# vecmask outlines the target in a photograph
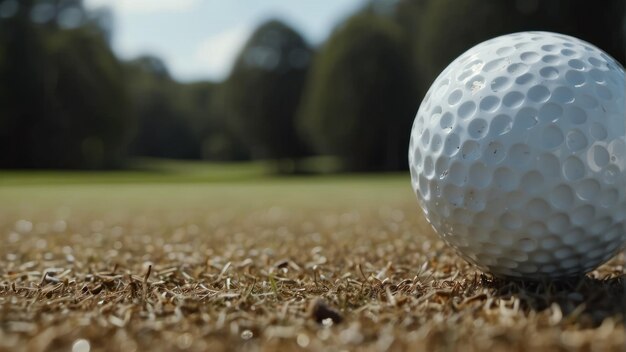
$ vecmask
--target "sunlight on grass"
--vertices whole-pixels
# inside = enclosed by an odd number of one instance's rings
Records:
[[[41,184],[49,185],[66,184],[84,184],[143,183],[197,183],[246,180],[268,177],[271,171],[270,165],[264,162],[214,163],[191,161],[178,161],[158,159],[141,159],[133,162],[132,167],[128,170],[106,171],[61,171],[39,170],[35,171],[25,170],[3,170],[0,174],[0,186],[14,185]]]
[[[321,176],[271,176],[265,163],[241,163],[223,164],[150,160],[136,165],[144,171],[89,172],[59,172],[53,171],[31,172],[18,171],[2,173],[0,177],[0,209],[33,208],[52,206],[75,206],[97,209],[121,209],[137,207],[167,209],[192,206],[213,208],[218,207],[244,208],[268,206],[288,206],[311,207],[343,205],[357,208],[375,203],[415,202],[407,173],[384,174],[345,174]]]

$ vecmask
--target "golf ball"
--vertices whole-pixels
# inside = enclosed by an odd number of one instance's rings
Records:
[[[471,48],[448,66],[436,79],[422,102],[413,125],[409,150],[409,162],[413,188],[427,219],[437,233],[463,257],[483,270],[498,276],[532,278],[554,278],[580,275],[592,270],[616,254],[626,243],[626,103],[624,68],[606,53],[591,44],[570,36],[545,32],[523,32],[498,37]]]

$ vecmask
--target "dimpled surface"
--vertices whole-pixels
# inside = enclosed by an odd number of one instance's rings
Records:
[[[499,276],[533,278],[574,276],[590,271],[610,258],[623,247],[626,239],[626,176],[625,75],[623,67],[604,52],[589,43],[565,35],[543,32],[523,32],[498,37],[475,46],[449,65],[434,82],[421,104],[412,129],[409,156],[412,184],[421,207],[437,233],[463,257],[484,270]]]

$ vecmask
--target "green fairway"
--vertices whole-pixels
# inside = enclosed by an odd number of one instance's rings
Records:
[[[264,178],[270,175],[270,165],[265,162],[217,163],[211,163],[192,161],[178,161],[155,159],[142,159],[132,162],[132,168],[127,170],[111,171],[57,171],[39,170],[35,171],[25,170],[4,170],[0,172],[0,186],[21,185],[104,184],[137,183],[203,183],[246,180]]]
[[[274,176],[269,173],[270,167],[265,163],[243,163],[221,164],[191,162],[151,161],[142,170],[98,172],[76,171],[5,171],[0,174],[0,209],[10,210],[19,207],[39,207],[71,205],[90,208],[104,209],[111,208],[117,209],[133,206],[166,209],[183,205],[197,207],[229,207],[240,208],[278,205],[308,207],[331,206],[370,206],[372,202],[389,203],[414,201],[408,173],[319,176]]]
[[[140,207],[149,208],[170,209],[182,206],[189,207],[212,208],[219,207],[242,208],[276,206],[318,207],[326,205],[330,207],[347,206],[358,208],[369,207],[373,204],[388,205],[415,201],[406,178],[395,176],[386,177],[346,177],[324,178],[270,179],[250,181],[212,183],[200,183],[148,182],[100,183],[90,184],[86,183],[46,185],[41,183],[20,185],[0,186],[0,209],[7,211],[22,208],[44,208],[52,206],[77,206],[82,208],[103,209],[119,209]]]
[[[208,162],[144,158],[132,160],[128,169],[122,170],[105,171],[63,170],[0,170],[0,186],[21,185],[107,184],[156,183],[203,183],[255,181],[278,178],[275,173],[276,165],[271,161],[239,162]],[[334,157],[310,157],[299,161],[299,168],[310,175],[327,175],[335,172],[340,169],[340,164]]]

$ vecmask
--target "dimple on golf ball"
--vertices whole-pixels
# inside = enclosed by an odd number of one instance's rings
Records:
[[[523,32],[498,37],[471,48],[448,66],[436,79],[422,102],[413,125],[409,150],[409,162],[413,187],[427,219],[438,234],[464,258],[481,269],[497,276],[531,278],[556,278],[580,275],[592,270],[615,255],[626,243],[626,101],[624,68],[606,53],[591,44],[569,36],[545,32]]]

